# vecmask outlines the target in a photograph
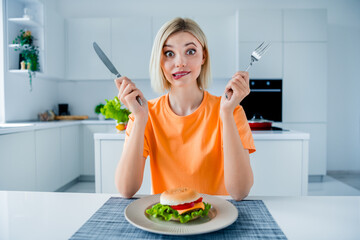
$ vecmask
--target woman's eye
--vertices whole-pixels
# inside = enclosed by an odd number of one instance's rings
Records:
[[[166,51],[165,54],[166,57],[170,57],[174,56],[174,53],[171,51]]]
[[[196,50],[194,49],[189,49],[187,52],[188,55],[194,55],[196,52]]]

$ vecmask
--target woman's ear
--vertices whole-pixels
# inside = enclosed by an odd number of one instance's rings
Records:
[[[206,58],[206,53],[203,49],[203,53],[202,66],[205,62]]]

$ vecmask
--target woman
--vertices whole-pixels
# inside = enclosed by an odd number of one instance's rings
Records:
[[[161,92],[167,91],[169,93],[147,102],[142,93],[128,77],[122,77],[115,80],[119,92],[118,96],[122,103],[132,112],[127,128],[124,149],[116,170],[115,181],[117,188],[122,196],[129,198],[135,194],[141,186],[146,158],[150,155],[150,160],[152,184],[152,193],[157,194],[171,188],[188,186],[202,193],[217,195],[226,195],[230,194],[233,199],[240,200],[247,196],[253,184],[253,175],[248,154],[255,151],[253,139],[244,111],[239,104],[249,93],[249,77],[247,72],[237,72],[227,84],[222,97],[214,96],[205,91],[210,79],[210,61],[206,37],[198,25],[190,19],[177,18],[166,23],[159,31],[155,39],[152,51],[150,66],[151,84],[154,90]],[[139,96],[142,100],[142,105],[135,99]]]

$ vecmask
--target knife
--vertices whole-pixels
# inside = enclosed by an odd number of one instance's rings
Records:
[[[121,75],[117,70],[109,59],[101,49],[96,42],[93,42],[93,46],[95,51],[99,57],[105,65],[110,71],[112,73],[118,78],[122,76]],[[143,105],[142,101],[139,95],[138,97],[137,95],[136,99],[140,105],[141,106]]]

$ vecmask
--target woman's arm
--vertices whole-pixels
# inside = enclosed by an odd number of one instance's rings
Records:
[[[115,183],[118,190],[121,195],[126,198],[130,198],[138,191],[142,184],[144,168],[146,159],[143,155],[144,141],[144,134],[146,123],[145,124],[135,119],[131,133],[127,141],[126,146],[123,150],[121,158],[117,166],[115,176]]]
[[[141,186],[142,182],[145,163],[145,158],[143,157],[144,139],[145,128],[148,120],[148,107],[147,102],[142,93],[135,85],[132,81],[124,76],[114,80],[119,91],[118,96],[119,100],[131,111],[135,119],[130,134],[128,138],[121,157],[116,169],[115,178],[115,184],[120,194],[126,198],[130,198],[138,191]],[[142,101],[142,106],[138,103],[137,99],[138,95]]]
[[[229,115],[222,118],[223,126],[223,140],[224,162],[224,170],[225,186],[228,192],[234,200],[240,201],[247,196],[253,184],[253,174],[252,169],[250,163],[249,154],[248,150],[243,147],[241,140],[234,118],[233,114]]]
[[[223,126],[223,140],[224,162],[224,169],[225,187],[232,198],[238,201],[241,200],[247,196],[253,184],[253,173],[251,168],[248,150],[244,149],[235,121],[233,113],[238,104],[250,93],[249,82],[249,76],[247,72],[237,72],[228,83],[225,89],[226,97],[224,93],[221,100],[220,115]]]

